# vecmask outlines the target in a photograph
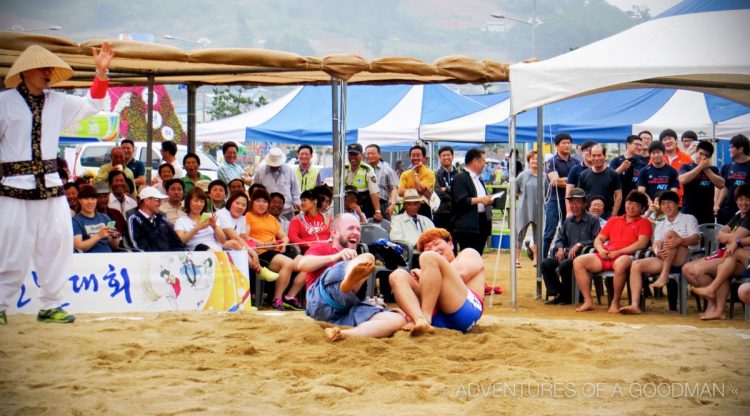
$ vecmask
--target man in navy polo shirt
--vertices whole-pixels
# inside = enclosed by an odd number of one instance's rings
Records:
[[[718,197],[714,202],[714,210],[719,224],[726,224],[738,210],[734,197],[734,192],[737,187],[747,182],[747,178],[750,173],[750,142],[746,136],[739,134],[730,139],[730,156],[733,162],[722,166],[721,171],[721,175],[725,181],[725,188],[721,190]]]
[[[626,153],[615,158],[610,163],[609,167],[619,174],[622,186],[622,195],[628,195],[633,190],[637,189],[637,183],[641,170],[648,164],[642,161],[641,152],[642,139],[638,136],[634,135],[629,135],[626,140]],[[621,204],[619,212],[614,215],[624,215],[624,204]]]
[[[649,200],[649,206],[653,204],[653,200],[660,191],[670,190],[677,192],[679,188],[678,172],[672,167],[666,164],[664,156],[665,154],[665,147],[660,141],[650,143],[649,152],[651,160],[651,164],[641,170],[638,181],[638,191],[646,194]]]
[[[719,169],[711,164],[711,157],[714,151],[714,147],[709,141],[699,141],[696,146],[695,153],[696,163],[685,164],[680,168],[678,180],[683,186],[683,204],[681,212],[695,216],[699,224],[714,223],[714,211],[707,201],[713,201],[715,196],[715,187],[720,190],[724,188],[726,182],[720,175]]]
[[[547,191],[545,209],[545,224],[543,242],[543,257],[546,257],[555,234],[558,224],[566,218],[565,192],[568,174],[577,162],[571,157],[570,152],[572,144],[572,137],[567,133],[560,133],[555,138],[556,154],[548,161],[544,164],[544,171],[549,181],[550,185]]]

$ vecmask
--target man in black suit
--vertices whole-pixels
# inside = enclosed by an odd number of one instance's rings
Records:
[[[483,150],[476,148],[468,150],[465,159],[465,169],[455,176],[451,189],[452,201],[452,212],[454,221],[453,235],[461,250],[468,248],[473,248],[482,255],[488,237],[491,231],[492,199],[488,194],[481,178],[481,174],[486,163]]]

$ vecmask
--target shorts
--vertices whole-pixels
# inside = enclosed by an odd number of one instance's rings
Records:
[[[437,312],[432,319],[432,326],[442,328],[446,328],[466,332],[470,330],[482,316],[483,312],[483,305],[479,297],[472,290],[467,290],[467,298],[462,306],[455,312],[450,314],[446,314],[442,312]]]
[[[268,250],[258,255],[261,265],[267,267],[269,266],[275,256],[281,254],[280,252],[272,250]]]
[[[595,253],[595,255],[600,261],[602,268],[601,272],[612,271],[614,270],[614,263],[621,255],[620,255],[613,259],[602,259],[602,258],[598,252]]]
[[[386,308],[378,307],[365,302],[352,292],[342,293],[339,287],[345,276],[345,269],[349,261],[342,261],[330,267],[307,289],[306,296],[307,301],[306,314],[315,320],[327,322],[337,325],[356,326],[371,319],[376,313],[390,311]]]

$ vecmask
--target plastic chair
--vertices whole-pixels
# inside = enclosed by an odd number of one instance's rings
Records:
[[[384,229],[387,233],[390,233],[391,229],[391,222],[385,219],[384,219],[380,222],[376,222],[373,218],[369,218],[367,223],[370,224],[374,224],[379,226]]]
[[[389,240],[389,235],[387,231],[376,223],[362,224],[360,234],[360,243],[361,241],[360,251],[365,252],[369,252],[368,245],[382,239]],[[395,270],[382,266],[376,265],[375,269],[368,278],[366,293],[367,297],[373,296],[375,292],[375,279],[378,274],[382,272],[391,272]],[[410,263],[413,251],[412,247],[404,242],[398,241],[391,241],[404,248],[404,260],[407,265],[406,270],[409,270],[408,266]]]

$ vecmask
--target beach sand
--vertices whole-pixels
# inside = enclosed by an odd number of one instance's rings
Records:
[[[0,415],[136,415],[249,414],[340,415],[403,414],[408,415],[525,414],[750,414],[750,324],[742,320],[739,306],[734,321],[700,322],[692,299],[688,317],[667,310],[666,298],[648,301],[646,314],[639,316],[608,315],[603,306],[590,313],[576,313],[572,306],[546,306],[534,297],[534,275],[531,263],[524,258],[519,274],[518,308],[511,310],[507,255],[502,257],[498,283],[505,287],[505,293],[495,297],[493,306],[486,305],[484,317],[468,335],[441,329],[436,334],[412,338],[403,331],[388,339],[351,338],[334,344],[327,341],[322,330],[328,325],[312,321],[301,312],[212,313],[106,314],[79,314],[75,325],[39,324],[32,315],[9,315],[9,325],[0,328]],[[484,255],[491,280],[495,254]]]

